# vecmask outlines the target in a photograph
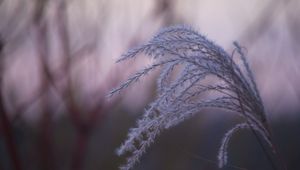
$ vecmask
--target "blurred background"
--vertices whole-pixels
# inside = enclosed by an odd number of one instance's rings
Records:
[[[136,84],[120,95],[107,100],[106,96],[110,89],[114,88],[137,70],[151,62],[142,56],[133,61],[121,64],[114,64],[118,57],[129,49],[145,42],[162,27],[179,24],[190,25],[221,46],[230,53],[233,48],[232,42],[237,41],[246,48],[249,62],[254,71],[258,86],[266,108],[276,143],[281,155],[289,170],[300,169],[300,54],[300,0],[255,0],[249,1],[231,0],[221,1],[199,0],[63,0],[0,0],[0,7],[0,166],[1,170],[115,170],[125,162],[125,158],[116,156],[115,150],[125,138],[129,128],[135,126],[135,122],[141,115],[147,105],[155,98],[156,92],[155,80],[159,72],[155,72]],[[225,132],[241,120],[235,114],[219,110],[206,110],[189,120],[167,131],[163,132],[134,169],[139,170],[217,170],[217,152]],[[242,131],[233,137],[229,147],[229,165],[223,169],[268,170],[272,168],[265,154],[250,131]]]

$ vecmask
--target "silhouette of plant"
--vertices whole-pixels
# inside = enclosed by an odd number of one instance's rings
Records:
[[[226,52],[222,48],[189,27],[185,26],[174,26],[162,30],[157,34],[146,44],[128,51],[116,62],[121,62],[136,57],[139,53],[144,53],[153,59],[153,64],[141,70],[133,75],[121,85],[110,92],[110,96],[120,92],[145,76],[150,72],[160,67],[162,69],[159,77],[157,80],[157,90],[158,96],[145,111],[142,118],[137,121],[137,127],[130,129],[127,140],[121,146],[117,151],[118,156],[129,152],[130,156],[127,159],[127,163],[119,169],[130,169],[136,164],[149,146],[154,142],[156,137],[164,130],[174,126],[200,112],[205,108],[220,108],[235,112],[243,118],[244,122],[237,125],[227,132],[222,140],[218,155],[219,167],[221,168],[225,166],[227,162],[227,150],[230,138],[239,130],[246,128],[251,129],[259,141],[262,146],[264,146],[259,139],[264,139],[265,143],[269,145],[273,154],[276,154],[267,122],[264,107],[255,82],[254,77],[246,59],[245,54],[238,43],[234,42],[235,49],[231,55]],[[237,52],[239,58],[233,58]]]

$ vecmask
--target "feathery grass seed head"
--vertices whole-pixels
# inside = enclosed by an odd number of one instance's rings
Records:
[[[139,160],[146,150],[155,140],[158,135],[164,130],[174,126],[198,113],[204,108],[217,108],[229,110],[237,113],[244,118],[246,123],[239,124],[225,134],[219,152],[218,158],[220,167],[223,167],[227,162],[227,150],[229,141],[234,132],[243,128],[251,128],[259,132],[267,142],[271,145],[268,137],[269,135],[264,124],[266,118],[264,109],[254,78],[243,51],[238,43],[234,43],[235,49],[238,53],[243,66],[239,66],[235,61],[234,57],[225,52],[225,50],[189,27],[185,26],[174,26],[162,30],[157,34],[147,43],[139,47],[133,49],[122,55],[118,62],[120,62],[137,57],[139,53],[144,53],[154,59],[154,63],[150,66],[136,73],[118,87],[111,91],[109,95],[113,95],[122,91],[154,69],[161,68],[161,73],[157,81],[158,93],[157,97],[145,111],[142,117],[137,121],[137,125],[129,131],[127,138],[117,151],[118,155],[122,155],[126,153],[130,153],[126,164],[120,169],[131,169]],[[178,73],[173,71],[176,66],[181,66]],[[171,77],[171,74],[176,74],[174,81]]]

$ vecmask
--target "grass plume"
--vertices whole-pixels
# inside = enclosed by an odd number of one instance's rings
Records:
[[[139,160],[149,146],[154,142],[156,138],[162,131],[174,126],[198,113],[205,108],[220,108],[236,112],[239,116],[243,117],[244,123],[238,124],[226,133],[222,141],[218,156],[219,166],[221,168],[226,165],[228,154],[227,150],[230,138],[239,130],[245,128],[250,129],[257,135],[259,135],[272,149],[271,135],[267,123],[264,107],[255,82],[254,77],[242,48],[237,42],[233,43],[235,48],[232,54],[228,54],[225,50],[196,31],[189,27],[185,26],[173,26],[162,30],[158,33],[147,43],[129,51],[120,58],[117,62],[122,62],[137,57],[141,52],[154,59],[153,64],[148,67],[141,70],[132,76],[118,87],[114,89],[110,92],[110,96],[120,92],[128,87],[153,70],[161,67],[161,72],[157,82],[157,89],[158,95],[156,98],[145,111],[142,117],[138,120],[135,128],[130,129],[128,136],[124,143],[117,149],[118,156],[127,153],[131,154],[127,158],[127,163],[120,168],[123,170],[127,170],[132,168]],[[180,72],[174,72],[175,68]],[[234,57],[237,53],[239,57]]]

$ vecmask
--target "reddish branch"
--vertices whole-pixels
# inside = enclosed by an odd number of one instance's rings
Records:
[[[50,88],[56,91],[61,99],[69,115],[71,121],[75,128],[77,134],[74,149],[72,154],[71,165],[71,170],[79,170],[83,168],[83,163],[86,153],[90,136],[94,128],[99,123],[99,119],[103,119],[104,108],[104,103],[103,96],[98,101],[96,106],[82,114],[74,99],[74,91],[72,90],[71,69],[74,63],[74,54],[77,59],[76,55],[81,55],[80,51],[88,50],[95,47],[91,45],[86,46],[77,53],[71,53],[70,44],[70,39],[68,33],[66,7],[66,2],[63,0],[59,1],[55,18],[57,22],[59,42],[62,50],[62,67],[54,74],[50,70],[48,61],[49,55],[48,39],[47,34],[49,30],[45,14],[46,10],[47,1],[36,0],[36,4],[33,20],[33,28],[35,39],[37,54],[39,56],[41,68],[41,85],[38,91],[24,103],[17,108],[17,118],[23,112],[32,104],[39,99],[42,98],[42,102],[43,114],[40,123],[40,129],[38,143],[38,147],[41,155],[41,169],[50,169],[54,167],[51,136],[52,136],[51,123],[51,112],[52,110],[49,106],[49,92]],[[56,82],[64,79],[67,80],[67,85],[61,88],[57,86]],[[93,94],[103,94],[103,89],[99,89]],[[82,116],[88,116],[87,119],[82,119]],[[76,64],[79,61],[75,60]],[[114,80],[112,83],[116,83]],[[105,106],[108,106],[107,102]]]
[[[71,121],[75,128],[77,133],[77,138],[75,144],[73,155],[71,162],[71,170],[79,170],[83,168],[83,163],[86,153],[89,139],[95,124],[97,123],[97,115],[101,114],[98,109],[92,112],[94,114],[88,113],[83,113],[87,116],[91,116],[90,121],[85,121],[80,117],[83,115],[77,107],[76,103],[74,100],[74,93],[72,90],[72,81],[70,73],[71,73],[71,60],[70,62],[71,57],[70,40],[68,33],[66,9],[66,1],[61,1],[57,9],[56,15],[56,19],[58,23],[58,31],[62,47],[64,60],[64,72],[67,77],[67,85],[63,92],[69,114]]]
[[[47,60],[49,56],[48,43],[47,32],[48,34],[48,26],[45,17],[46,8],[47,4],[47,0],[41,1],[37,0],[35,5],[35,12],[33,18],[33,30],[35,35],[35,39],[37,54],[39,58],[42,71],[41,78],[41,87],[46,90],[46,95],[42,99],[42,116],[40,122],[40,128],[38,142],[38,146],[40,154],[41,163],[40,168],[47,170],[53,169],[52,145],[51,138],[52,134],[51,121],[51,109],[49,106],[49,93],[48,91],[50,87],[50,83],[47,79],[49,73],[48,64]]]
[[[13,128],[10,121],[9,120],[6,112],[5,111],[4,102],[3,104],[2,95],[2,78],[3,74],[2,65],[0,65],[0,125],[1,130],[5,144],[8,150],[9,156],[9,157],[11,160],[12,166],[14,170],[21,170],[21,162],[18,155],[17,151],[17,147],[14,139],[13,132]],[[2,57],[2,51],[3,45],[0,39],[0,57]]]

